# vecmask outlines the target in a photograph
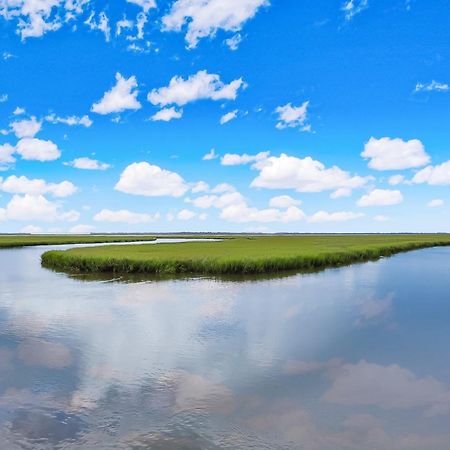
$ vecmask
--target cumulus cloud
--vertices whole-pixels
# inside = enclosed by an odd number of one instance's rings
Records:
[[[271,152],[265,151],[267,152],[261,152],[255,155],[241,154],[243,155],[235,154],[225,154],[221,159],[221,165],[227,166],[242,165],[250,163],[253,163],[267,159],[270,153]]]
[[[386,137],[379,139],[371,137],[365,145],[364,151],[360,155],[365,159],[369,159],[369,167],[376,170],[399,170],[413,168],[422,166],[426,164],[430,161],[430,157],[425,151],[424,146],[420,140],[414,139],[407,141],[397,138],[393,139]]]
[[[148,95],[148,101],[154,105],[158,105],[162,107],[172,104],[183,106],[191,102],[199,100],[208,99],[216,101],[219,100],[235,100],[239,89],[245,86],[242,78],[234,80],[228,84],[223,83],[218,74],[209,74],[206,70],[202,70],[184,80],[181,76],[174,76],[170,81],[168,86],[157,89],[153,89]]]
[[[34,225],[29,225],[22,227],[20,231],[22,232],[21,233],[35,234],[39,234],[43,232],[42,228]]]
[[[232,111],[227,113],[223,115],[220,119],[220,124],[223,125],[237,118],[238,110],[234,110]]]
[[[251,186],[271,189],[294,189],[299,192],[320,192],[328,190],[335,190],[341,188],[353,189],[363,187],[372,177],[353,176],[336,166],[327,169],[324,164],[309,157],[299,158],[282,154],[278,157],[273,156],[257,163],[253,167],[260,171],[259,175],[252,181]]]
[[[66,221],[76,221],[79,217],[79,213],[75,211],[60,212],[61,205],[58,203],[49,201],[42,195],[34,195],[26,194],[22,196],[15,194],[4,209],[0,208],[0,216],[4,220],[27,221],[34,221],[51,222],[59,220]]]
[[[427,205],[428,207],[433,208],[440,207],[444,205],[444,201],[441,199],[432,199]]]
[[[158,220],[160,216],[159,213],[154,215],[132,212],[128,210],[124,209],[115,211],[107,209],[103,209],[93,217],[95,221],[104,222],[121,223],[136,224],[147,223]]]
[[[150,9],[155,8],[156,8],[156,1],[154,0],[127,0],[128,3],[132,3],[137,5],[141,7],[146,14]]]
[[[77,191],[77,187],[72,183],[68,181],[64,181],[59,183],[48,183],[42,179],[30,179],[25,176],[18,177],[13,174],[4,180],[0,179],[0,190],[8,193],[17,194],[28,194],[33,195],[50,194],[56,197],[66,197],[72,195]]]
[[[346,0],[344,4],[342,6],[342,11],[344,12],[345,18],[348,21],[352,20],[355,16],[359,14],[363,11],[368,8],[369,4],[369,0]]]
[[[239,46],[242,41],[242,37],[240,33],[236,33],[235,35],[225,40],[225,44],[229,47],[230,50],[235,51],[239,48]]]
[[[207,192],[209,189],[209,185],[203,181],[201,181],[196,183],[195,183],[191,190],[192,194],[193,193]]]
[[[104,11],[99,13],[97,22],[95,19],[95,12],[92,12],[88,18],[84,23],[88,25],[91,30],[99,30],[104,34],[106,42],[110,42],[111,30],[109,23],[109,19]]]
[[[305,101],[303,104],[297,107],[292,105],[291,103],[285,104],[287,105],[277,107],[275,111],[278,115],[278,121],[275,127],[279,129],[292,128],[298,128],[302,131],[311,131],[311,125],[307,123],[307,116],[309,104],[309,101]]]
[[[447,161],[439,165],[433,166],[428,166],[422,169],[415,174],[412,180],[413,183],[419,184],[426,183],[430,185],[450,185],[450,161]]]
[[[54,124],[61,123],[70,126],[80,125],[89,128],[93,123],[93,122],[88,115],[83,115],[85,116],[79,117],[74,115],[65,117],[60,117],[52,113],[46,116],[45,119],[47,121]]]
[[[441,92],[445,92],[449,91],[450,87],[447,83],[441,83],[434,80],[430,81],[432,82],[426,83],[417,83],[415,87],[414,92],[434,92],[432,91]]]
[[[352,190],[348,188],[339,188],[330,194],[330,198],[332,199],[336,199],[346,197],[348,197],[352,195]]]
[[[10,165],[14,163],[15,161],[14,155],[15,151],[15,147],[7,143],[5,144],[0,145],[0,171],[8,169]]]
[[[186,220],[191,220],[196,217],[197,214],[193,211],[186,209],[182,209],[177,215],[177,219],[188,221]]]
[[[70,166],[78,169],[87,170],[105,170],[111,167],[110,164],[100,162],[100,161],[86,157],[80,157],[68,162],[64,162],[64,165]]]
[[[74,234],[87,234],[92,233],[95,229],[95,227],[91,225],[81,224],[79,224],[74,226],[69,229],[69,233]]]
[[[137,110],[141,108],[141,105],[137,98],[138,94],[136,77],[132,76],[127,79],[123,77],[120,73],[116,73],[116,84],[111,89],[105,93],[100,101],[93,104],[91,111],[104,115],[114,113],[122,112],[126,110]]]
[[[121,175],[119,180],[115,187],[116,190],[130,194],[146,196],[168,196],[179,197],[185,194],[189,189],[188,185],[179,174],[163,169],[158,166],[150,164],[146,162],[140,162],[138,163],[133,163],[125,168]]]
[[[347,211],[335,212],[331,213],[324,211],[319,211],[312,215],[313,216],[308,217],[308,221],[313,223],[326,222],[341,222],[359,219],[365,215],[361,213],[356,213]]]
[[[10,124],[11,128],[15,134],[19,139],[24,138],[32,138],[41,130],[42,122],[38,121],[34,116],[27,120],[22,120],[13,122]]]
[[[43,140],[35,138],[23,138],[16,144],[15,151],[17,153],[25,160],[48,161],[52,161],[57,159],[62,155],[56,144],[49,140]]]
[[[270,199],[269,204],[270,207],[283,209],[288,208],[291,206],[298,206],[302,204],[302,200],[295,199],[288,195],[280,195],[282,196],[277,196]]]
[[[240,31],[244,23],[248,20],[254,17],[258,10],[263,6],[269,5],[269,0],[176,0],[168,14],[162,18],[163,27],[163,31],[181,31],[186,24],[187,26],[187,32],[185,38],[189,48],[195,48],[201,38],[212,37],[220,30],[235,32]]]
[[[152,121],[161,121],[168,122],[174,119],[179,119],[182,117],[183,113],[183,109],[178,110],[174,107],[168,107],[170,108],[165,108],[159,111],[153,115],[150,119]]]
[[[358,200],[357,204],[359,207],[382,206],[386,206],[395,205],[399,204],[403,202],[403,197],[402,193],[398,190],[379,189],[375,189],[368,193],[369,194],[364,195]]]
[[[209,152],[204,155],[202,159],[208,161],[206,160],[211,160],[215,159],[219,157],[220,156],[215,153],[215,149],[213,147]]]
[[[404,183],[405,179],[406,178],[402,175],[398,174],[399,175],[394,175],[389,178],[388,183],[393,186],[395,186]]]

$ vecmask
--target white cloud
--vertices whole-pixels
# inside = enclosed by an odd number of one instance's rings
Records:
[[[298,206],[302,204],[302,200],[295,199],[288,195],[280,195],[282,196],[277,196],[270,199],[269,204],[270,207],[284,209],[288,208],[291,206]]]
[[[426,183],[430,185],[450,185],[450,161],[447,161],[439,165],[433,166],[430,165],[419,171],[413,176],[412,182],[418,184]]]
[[[77,191],[77,187],[72,183],[68,181],[64,181],[59,183],[48,183],[42,179],[30,179],[25,176],[18,177],[13,175],[2,181],[0,177],[0,190],[14,194],[28,194],[33,195],[50,194],[56,197],[66,197],[72,195]]]
[[[12,122],[10,125],[13,131],[18,138],[32,138],[41,130],[42,122],[36,120],[36,117],[32,116],[31,119]]]
[[[308,217],[308,221],[313,223],[326,222],[340,222],[354,220],[358,219],[364,216],[364,214],[345,211],[331,213],[324,211],[319,211],[312,215],[313,216]]]
[[[76,234],[88,234],[94,231],[95,229],[95,227],[90,225],[80,224],[74,226],[69,229],[69,233]]]
[[[65,117],[59,117],[54,114],[50,114],[45,117],[45,120],[54,124],[60,123],[65,124],[69,126],[81,125],[88,128],[94,123],[87,114],[81,117],[75,116],[76,115]]]
[[[15,159],[13,155],[15,151],[15,147],[7,143],[0,145],[0,171],[2,170],[6,170],[9,166],[15,162]]]
[[[339,188],[330,194],[330,198],[332,199],[336,199],[346,197],[350,197],[352,194],[352,189],[348,188]]]
[[[230,205],[238,205],[246,203],[244,198],[238,191],[233,190],[231,191],[224,192],[219,195],[206,195],[198,197],[194,199],[187,199],[186,202],[190,203],[197,207],[197,208],[206,209],[213,207],[220,209]]]
[[[2,217],[6,220],[25,221],[33,221],[52,222],[57,220],[70,221],[78,220],[79,215],[76,211],[60,212],[61,205],[58,203],[49,201],[43,195],[34,195],[26,194],[22,196],[18,195],[14,195],[5,208],[0,210],[0,217]]]
[[[433,208],[440,207],[444,205],[444,201],[441,199],[432,199],[427,205],[428,207]]]
[[[292,128],[298,128],[302,131],[311,131],[311,126],[307,122],[308,117],[307,116],[309,104],[309,101],[305,101],[302,105],[297,107],[292,105],[291,103],[285,104],[287,105],[277,107],[275,111],[278,115],[278,121],[275,127],[279,129]]]
[[[116,22],[116,36],[120,36],[122,34],[122,30],[125,29],[132,29],[134,25],[134,22],[124,17],[124,18]]]
[[[89,170],[105,170],[111,167],[110,164],[100,162],[100,161],[86,157],[80,157],[68,162],[64,162],[64,165],[71,166],[78,169]]]
[[[141,105],[137,99],[138,94],[136,77],[132,76],[127,79],[123,77],[120,73],[116,73],[116,82],[115,86],[105,93],[100,101],[92,105],[91,111],[104,115],[106,114],[122,112],[126,110],[137,110],[141,108]]]
[[[426,164],[430,161],[430,157],[425,151],[424,146],[420,140],[416,139],[405,141],[399,138],[392,139],[388,137],[378,139],[371,137],[365,145],[364,151],[360,155],[365,159],[370,159],[368,166],[373,169],[378,170],[399,170],[413,168],[422,166]]]
[[[209,185],[206,183],[202,181],[198,182],[192,187],[191,192],[194,193],[207,192],[209,189]]]
[[[229,50],[236,51],[239,47],[239,46],[242,41],[242,37],[240,33],[237,33],[233,36],[225,40],[225,44],[231,49]]]
[[[132,3],[137,5],[141,7],[146,14],[150,9],[155,8],[156,8],[156,1],[154,0],[127,0],[128,3]]]
[[[163,107],[167,105],[174,104],[179,106],[183,106],[188,103],[203,99],[220,100],[235,100],[239,89],[245,86],[242,78],[234,80],[228,84],[222,82],[219,75],[215,74],[210,74],[204,70],[190,76],[186,80],[179,76],[174,76],[170,81],[168,86],[157,89],[153,89],[148,95],[148,101],[154,105],[159,105]]]
[[[196,218],[196,213],[192,211],[187,209],[182,209],[177,215],[177,219],[182,220],[192,220],[195,216]]]
[[[13,110],[13,115],[21,115],[25,113],[26,111],[25,109],[20,107],[16,107],[14,111]]]
[[[447,83],[441,83],[434,80],[433,80],[429,83],[417,83],[415,87],[415,92],[433,92],[431,91],[444,92],[449,91],[450,87]]]
[[[238,110],[234,110],[232,111],[227,113],[223,115],[220,119],[220,124],[223,125],[237,118]]]
[[[16,146],[15,149],[16,152],[21,155],[22,159],[27,160],[48,161],[52,161],[57,159],[62,155],[56,144],[49,140],[44,140],[33,138],[24,138],[19,141]]]
[[[256,164],[252,167],[260,171],[259,175],[252,181],[251,186],[272,189],[294,189],[299,192],[320,192],[328,190],[335,190],[341,188],[355,189],[364,186],[372,177],[352,176],[347,172],[336,166],[327,169],[321,162],[314,160],[310,157],[300,158],[289,156],[283,153],[278,157],[271,157]]]
[[[406,178],[402,175],[397,174],[399,175],[394,175],[389,178],[388,183],[393,186],[395,186],[404,183],[405,179]]]
[[[168,122],[174,119],[179,119],[182,117],[183,113],[183,109],[178,110],[174,107],[168,107],[170,108],[165,108],[159,111],[153,115],[150,119],[152,121],[161,121]]]
[[[163,31],[181,31],[184,25],[187,25],[186,41],[189,48],[195,48],[200,39],[207,37],[213,37],[220,28],[225,31],[238,32],[246,21],[254,17],[260,7],[269,5],[269,0],[175,0],[169,13],[162,18],[163,27]]]
[[[421,408],[425,409],[425,414],[430,416],[448,413],[450,406],[450,392],[444,384],[431,377],[420,378],[407,369],[394,364],[386,366],[370,363],[363,360],[356,364],[345,364],[331,374],[332,386],[324,395],[324,400],[328,402],[341,405],[364,406],[372,406],[387,410],[401,409],[403,410]]]
[[[107,209],[103,209],[93,217],[95,221],[104,222],[109,222],[116,223],[118,222],[132,224],[148,223],[159,219],[160,215],[158,213],[154,215],[132,212],[124,209],[115,211]]]
[[[104,34],[106,42],[110,42],[111,30],[109,23],[109,19],[104,12],[99,13],[98,17],[98,21],[94,21],[95,13],[96,12],[92,12],[88,19],[84,23],[89,26],[90,30],[99,30]]]
[[[3,103],[7,101],[8,99],[8,95],[6,94],[0,94],[0,103]]]
[[[403,197],[402,193],[398,190],[375,189],[368,193],[369,194],[364,195],[358,200],[357,204],[359,207],[382,206],[386,206],[395,205],[399,204],[403,202]]]
[[[241,154],[243,155],[235,154],[225,154],[221,159],[221,165],[227,166],[242,165],[250,163],[253,163],[266,160],[269,156],[270,152],[266,151],[267,152],[261,152],[255,155]]]
[[[219,155],[216,154],[214,148],[212,148],[208,153],[204,155],[202,159],[205,160],[212,160],[218,158]]]
[[[275,222],[289,223],[304,220],[305,216],[304,212],[300,209],[294,206],[289,207],[285,210],[280,210],[275,208],[259,209],[247,206],[244,202],[237,204],[233,204],[222,209],[220,217],[225,220],[237,223],[258,222],[264,223]]]
[[[39,234],[43,232],[42,228],[34,225],[28,225],[26,226],[21,228],[21,233],[35,234]]]
[[[363,11],[368,8],[369,4],[369,0],[346,0],[342,7],[343,12],[344,10],[345,18],[347,21],[351,20],[355,16]]]
[[[146,162],[133,163],[125,168],[120,177],[119,181],[115,187],[116,190],[130,194],[148,196],[168,196],[179,197],[185,194],[189,188],[187,184],[179,174],[163,169],[158,166],[150,164]]]

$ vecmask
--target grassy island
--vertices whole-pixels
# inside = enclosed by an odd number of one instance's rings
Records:
[[[450,234],[419,234],[359,235],[309,235],[237,237],[221,241],[205,242],[192,242],[144,245],[103,246],[87,248],[78,248],[62,251],[50,251],[42,254],[42,263],[44,267],[67,272],[91,273],[96,272],[166,274],[190,273],[195,274],[256,274],[273,273],[290,270],[307,271],[371,260],[401,252],[429,247],[450,245]]]
[[[15,235],[9,234],[7,235],[0,235],[0,248],[9,248],[29,246],[46,245],[82,244],[93,243],[107,243],[141,241],[152,241],[156,239],[154,236],[140,235],[135,236],[129,235],[35,235],[19,234]]]

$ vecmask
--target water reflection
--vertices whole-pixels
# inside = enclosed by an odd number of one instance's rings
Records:
[[[429,249],[401,255],[389,259],[313,274],[240,282],[209,278],[148,280],[137,283],[113,283],[79,280],[39,268],[39,257],[42,247],[0,251],[0,449],[31,449],[317,449],[442,450],[450,448],[448,424],[450,408],[450,365],[445,356],[450,337],[448,295],[449,289],[450,253],[449,249]]]

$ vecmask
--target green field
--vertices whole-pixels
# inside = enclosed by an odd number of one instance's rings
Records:
[[[134,241],[150,241],[155,240],[155,236],[145,236],[141,235],[137,236],[125,235],[122,236],[118,235],[0,235],[0,248],[9,248],[42,245],[57,245],[70,244],[93,243],[127,242]]]
[[[398,234],[396,235],[321,235],[236,237],[218,242],[195,242],[149,245],[102,246],[89,248],[79,248],[62,251],[50,251],[42,254],[42,265],[46,267],[68,272],[90,273],[95,272],[168,274],[190,273],[195,274],[256,274],[273,273],[290,270],[307,271],[365,261],[405,251],[428,247],[450,245],[450,235],[444,234],[425,235]]]

